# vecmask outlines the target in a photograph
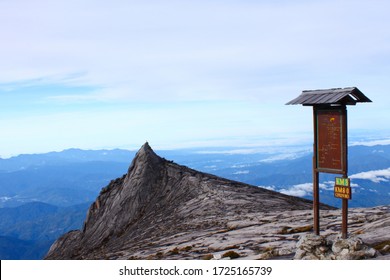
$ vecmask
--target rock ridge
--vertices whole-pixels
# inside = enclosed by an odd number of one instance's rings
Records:
[[[159,157],[146,142],[137,153],[125,175],[112,181],[102,190],[94,203],[90,206],[82,229],[65,234],[52,245],[45,259],[144,259],[152,257],[159,258],[159,248],[171,248],[173,251],[169,258],[179,257],[174,249],[181,244],[187,244],[187,251],[201,245],[190,242],[202,236],[211,240],[218,235],[223,239],[227,232],[245,228],[250,229],[257,225],[270,225],[286,213],[310,210],[313,203],[308,200],[290,196],[194,170]],[[188,258],[200,258],[218,245],[208,244],[206,249],[198,249],[196,255]],[[322,209],[334,209],[323,204]],[[306,227],[301,231],[310,231],[311,227]]]

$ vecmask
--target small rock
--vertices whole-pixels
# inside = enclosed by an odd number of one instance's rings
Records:
[[[344,256],[348,254],[349,254],[349,250],[345,248],[346,249],[342,249],[339,253],[339,255]]]
[[[374,257],[378,255],[377,249],[376,251],[374,248],[368,248],[370,249],[366,250],[367,256],[370,257]]]
[[[301,249],[297,249],[296,253],[294,257],[294,259],[298,259],[299,260],[304,258],[307,252],[307,251]]]

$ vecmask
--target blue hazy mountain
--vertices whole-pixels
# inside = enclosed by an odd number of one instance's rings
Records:
[[[59,236],[71,230],[80,228],[90,203],[65,207],[59,207],[40,202],[32,202],[16,207],[0,208],[0,259],[42,259],[55,239]]]
[[[4,236],[0,236],[0,260],[20,260],[39,259],[43,258],[50,247],[53,241],[37,241],[21,240],[16,238]]]
[[[55,166],[75,163],[92,162],[121,162],[129,164],[129,161],[134,157],[135,153],[134,151],[123,150],[119,149],[107,150],[92,150],[70,149],[59,152],[52,152],[41,154],[24,154],[9,158],[9,159],[0,159],[0,171],[17,171],[27,169],[32,167],[47,166]]]
[[[8,207],[0,209],[0,235],[13,237],[23,240],[54,240],[58,235],[73,229],[79,228],[83,225],[81,221],[85,218],[85,214],[90,204],[88,203],[66,207],[60,207],[40,202],[32,202],[16,207]]]
[[[60,206],[68,206],[88,202],[94,200],[97,194],[103,186],[107,185],[111,180],[126,172],[134,153],[126,150],[98,151],[86,151],[75,149],[71,149],[61,152],[54,152],[45,154],[27,155],[22,155],[8,159],[4,159],[0,160],[0,207],[9,206],[17,206],[29,202],[38,201]]]

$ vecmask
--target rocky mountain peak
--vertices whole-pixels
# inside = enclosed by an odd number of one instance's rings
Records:
[[[127,185],[131,184],[130,180],[133,180],[141,178],[147,180],[151,179],[155,175],[159,174],[159,171],[166,161],[155,153],[148,143],[147,141],[138,151],[135,156],[129,168],[125,181]]]
[[[133,161],[133,163],[135,163],[139,161],[142,162],[150,161],[153,162],[159,162],[161,159],[153,150],[150,146],[148,142],[145,142],[138,151]]]
[[[249,219],[250,216],[261,216],[267,213],[310,209],[312,205],[311,201],[278,193],[257,187],[233,181],[197,171],[166,160],[158,156],[146,142],[137,153],[130,166],[127,174],[110,182],[108,186],[103,188],[96,200],[90,207],[82,229],[70,232],[58,239],[52,246],[46,257],[50,259],[92,259],[111,258],[115,259],[135,257],[145,248],[146,244],[155,244],[159,242],[171,242],[175,236],[199,236],[213,232],[229,230],[231,221]]]

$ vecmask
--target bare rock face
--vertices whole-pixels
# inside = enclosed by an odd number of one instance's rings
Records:
[[[165,258],[178,256],[178,246],[201,236],[211,236],[215,233],[221,233],[235,229],[250,226],[257,223],[269,213],[275,213],[299,210],[306,210],[312,207],[311,201],[286,195],[249,185],[232,181],[208,174],[199,172],[164,159],[155,154],[146,142],[138,152],[130,166],[127,174],[122,177],[112,181],[107,187],[103,188],[97,199],[90,207],[82,230],[70,232],[59,238],[52,246],[45,259],[120,259],[143,258],[162,258],[157,248],[164,246],[170,250],[164,253]],[[198,254],[190,258],[200,258],[211,250],[203,248],[198,250]],[[195,251],[197,244],[192,243],[183,248],[182,252]],[[267,224],[273,221],[265,218]],[[327,206],[322,206],[326,209],[332,209]]]

